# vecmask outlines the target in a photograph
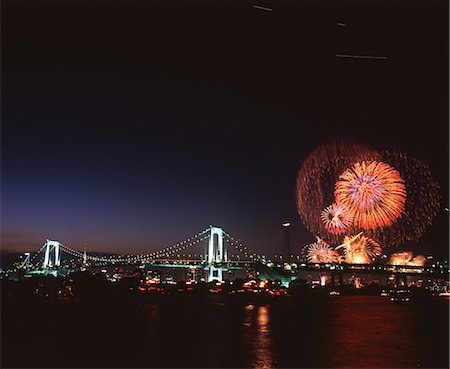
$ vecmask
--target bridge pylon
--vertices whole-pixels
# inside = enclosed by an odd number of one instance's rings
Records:
[[[228,259],[226,249],[224,248],[223,237],[223,232],[222,228],[211,226],[210,227],[210,233],[208,245],[208,251],[206,255],[206,260],[208,271],[208,282],[215,280],[223,281],[222,275],[223,269],[221,266],[215,267],[214,263],[219,263],[226,262]]]
[[[85,267],[87,264],[87,247],[84,247],[82,262],[82,266]]]
[[[44,261],[42,266],[45,270],[46,269],[52,266],[56,266],[54,267],[60,266],[60,243],[57,241],[55,241],[47,239],[45,245],[44,243],[45,252]]]
[[[24,255],[24,260],[22,264],[22,268],[26,270],[28,270],[30,266],[30,262],[31,258],[30,255],[32,255],[28,252],[27,251]]]

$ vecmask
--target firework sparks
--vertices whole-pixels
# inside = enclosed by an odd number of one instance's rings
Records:
[[[437,214],[440,207],[440,201],[439,186],[432,176],[431,171],[428,164],[410,155],[404,153],[393,151],[387,151],[383,153],[383,161],[396,168],[405,182],[407,194],[404,211],[405,215],[390,227],[373,233],[373,237],[384,244],[388,242],[393,245],[398,245],[408,241],[417,241],[422,236]]]
[[[346,210],[343,206],[334,203],[325,209],[324,209],[321,214],[322,219],[328,232],[335,234],[339,234],[344,233],[352,222],[352,218],[350,214]]]
[[[354,236],[345,236],[343,243],[335,249],[344,248],[345,262],[353,264],[367,264],[371,263],[371,258],[381,255],[382,249],[380,245],[372,239],[368,237],[364,236],[362,232]]]
[[[373,229],[392,225],[402,214],[406,198],[406,191],[404,181],[397,170],[393,169],[390,165],[380,162],[373,161],[369,163],[363,162],[361,163],[355,163],[352,167],[347,169],[340,177],[335,187],[335,192],[336,202],[345,208],[353,216],[353,224],[357,227],[368,229]]]
[[[340,257],[337,252],[321,242],[314,242],[308,246],[307,251],[307,257],[309,262],[318,263],[327,263],[340,262]]]
[[[391,265],[396,265],[401,266],[405,265],[410,266],[423,266],[425,262],[425,257],[421,255],[418,255],[414,257],[412,252],[408,252],[404,251],[406,252],[393,253],[391,256],[388,264]]]

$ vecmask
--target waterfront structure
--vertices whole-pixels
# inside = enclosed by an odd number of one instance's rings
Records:
[[[54,240],[47,240],[36,253],[27,253],[25,259],[16,264],[12,269],[2,274],[6,277],[19,273],[32,274],[67,274],[75,270],[94,268],[137,266],[141,268],[185,268],[184,279],[191,281],[221,281],[245,274],[264,280],[279,280],[285,287],[294,279],[316,280],[325,284],[339,285],[351,283],[359,278],[360,281],[383,280],[395,285],[406,285],[420,281],[427,284],[429,280],[443,279],[448,280],[448,265],[436,264],[423,266],[391,265],[378,263],[366,264],[303,262],[299,260],[290,263],[267,260],[264,256],[252,251],[240,241],[233,237],[221,228],[212,225],[184,241],[158,251],[141,255],[101,255],[89,254],[86,249],[80,251]],[[72,257],[72,260],[66,260],[62,257]]]

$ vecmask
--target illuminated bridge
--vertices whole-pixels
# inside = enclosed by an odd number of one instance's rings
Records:
[[[207,281],[223,280],[223,272],[233,269],[246,269],[253,268],[257,262],[264,262],[264,257],[252,251],[240,241],[236,239],[219,227],[210,226],[206,229],[182,241],[158,251],[147,254],[131,255],[100,255],[88,254],[86,250],[80,251],[54,240],[47,240],[39,250],[33,254],[27,253],[19,267],[31,274],[36,273],[55,274],[59,271],[65,271],[75,270],[81,267],[98,267],[136,265],[187,268],[201,268],[208,271]]]
[[[178,243],[157,251],[148,254],[130,255],[105,255],[89,254],[86,250],[80,251],[54,240],[47,240],[39,250],[32,254],[26,253],[15,268],[23,270],[29,274],[54,274],[68,272],[85,268],[116,266],[141,266],[175,268],[192,268],[205,270],[207,274],[207,281],[218,280],[223,280],[223,273],[234,269],[249,270],[254,270],[261,279],[279,279],[286,285],[293,279],[319,275],[323,277],[330,277],[334,282],[343,283],[344,276],[361,275],[387,275],[406,280],[407,277],[448,278],[448,268],[436,268],[416,266],[397,266],[381,264],[348,264],[344,263],[334,264],[304,263],[300,262],[288,263],[276,263],[253,251],[219,227],[210,226],[204,230]]]

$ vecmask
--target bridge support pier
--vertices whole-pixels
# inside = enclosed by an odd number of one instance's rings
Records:
[[[208,282],[216,280],[218,281],[222,281],[223,279],[223,269],[220,267],[217,268],[213,266],[211,266],[209,267],[208,276]]]

